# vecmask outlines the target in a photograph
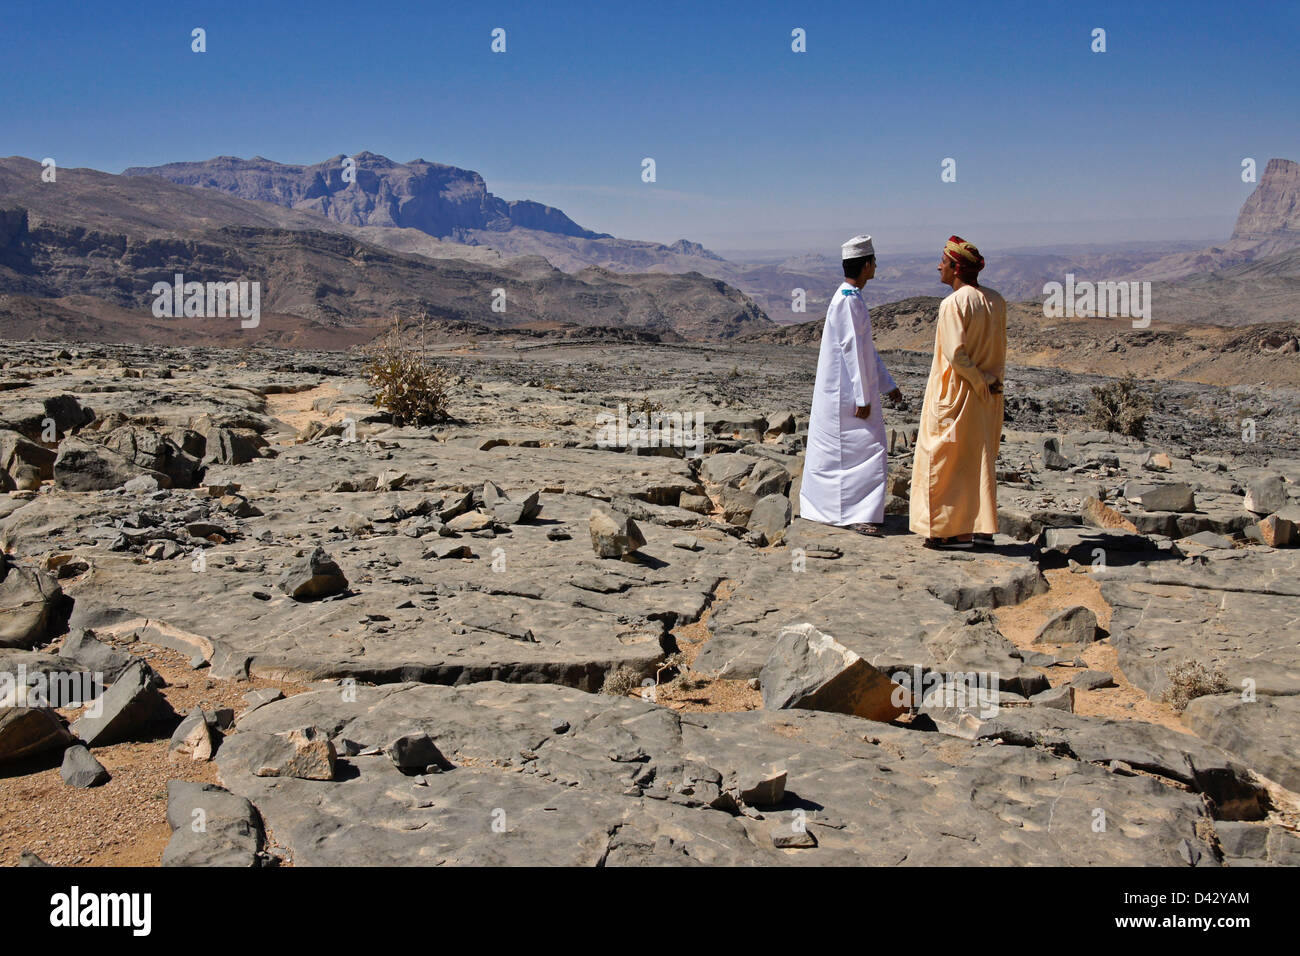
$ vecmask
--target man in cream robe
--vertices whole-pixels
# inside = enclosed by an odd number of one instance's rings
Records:
[[[881,404],[882,391],[901,403],[901,394],[874,347],[870,316],[859,290],[875,273],[875,258],[870,236],[859,236],[842,245],[842,259],[847,280],[836,290],[828,307],[822,336],[800,495],[800,517],[853,530],[876,536],[884,517],[887,470],[887,443]]]
[[[954,235],[946,245],[939,267],[941,280],[954,289],[940,304],[933,360],[925,394],[916,446],[910,496],[910,530],[927,537],[927,546],[945,548],[971,548],[975,538],[990,541],[998,526],[996,465],[1003,421],[1003,381],[1006,351],[1006,303],[996,291],[978,285],[978,274],[985,264],[977,248]]]

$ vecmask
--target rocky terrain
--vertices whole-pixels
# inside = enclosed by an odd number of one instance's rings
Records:
[[[743,290],[774,322],[798,322],[802,314],[793,311],[793,289],[803,289],[808,312],[824,312],[828,298],[843,278],[838,256],[809,253],[774,262],[730,261],[685,238],[669,244],[621,238],[580,227],[558,209],[531,202],[506,202],[491,194],[477,172],[419,160],[403,164],[368,151],[352,157],[338,156],[310,166],[283,164],[259,157],[247,160],[231,157],[126,169],[123,176],[160,178],[174,183],[315,214],[348,227],[361,227],[360,235],[376,245],[433,258],[458,258],[489,263],[524,256],[542,257],[554,267],[575,275],[593,267],[615,273],[699,273]],[[1169,256],[1193,252],[1194,244],[1172,242],[1163,244],[1127,244],[1042,251],[1020,250],[993,254],[986,279],[1011,299],[1037,299],[1044,284],[1072,271],[1081,279],[1114,279]],[[863,292],[871,305],[933,292],[938,287],[933,268],[944,236],[936,236],[936,252],[920,255],[891,253],[888,235],[878,236],[881,259],[877,279]],[[343,180],[343,168],[349,158],[355,163],[356,181]]]
[[[1196,325],[1153,320],[1149,328],[1133,329],[1131,319],[1090,317],[1046,320],[1035,303],[1008,303],[1008,359],[1019,364],[1058,369],[1083,375],[1132,376],[1154,382],[1180,380],[1233,387],[1238,385],[1300,388],[1300,319],[1245,326]],[[940,297],[920,296],[871,307],[874,340],[881,349],[904,349],[927,353],[932,350]],[[796,325],[754,330],[743,337],[746,342],[819,347],[824,316]],[[1237,412],[1219,422],[1217,428],[1235,432],[1242,419],[1267,415],[1274,404],[1268,393],[1246,389],[1229,391],[1241,399]]]
[[[458,243],[436,255],[427,246],[439,241],[410,228],[343,225],[309,210],[293,210],[147,176],[117,176],[86,169],[61,169],[55,183],[41,182],[42,167],[31,159],[0,159],[0,332],[10,337],[169,343],[179,335],[194,343],[233,344],[251,339],[263,344],[336,348],[371,340],[397,316],[421,311],[438,320],[475,322],[493,329],[567,323],[649,330],[667,339],[724,339],[769,321],[749,298],[720,281],[695,274],[619,274],[593,267],[569,275],[536,256],[510,259]],[[259,282],[261,316],[257,327],[241,327],[239,319],[155,316],[155,282],[172,282],[178,272],[191,282]],[[396,249],[376,244],[376,235],[392,238]]]
[[[999,465],[1001,528],[992,546],[967,553],[931,552],[905,530],[911,444],[930,355],[901,349],[884,356],[912,405],[886,411],[892,444],[888,535],[876,540],[802,520],[796,512],[816,346],[784,343],[678,344],[553,333],[496,335],[445,325],[431,345],[435,361],[457,377],[446,420],[429,427],[399,425],[372,404],[357,356],[337,351],[7,342],[0,370],[0,671],[55,685],[98,674],[88,701],[16,701],[0,710],[0,862],[262,865],[462,864],[1293,865],[1300,861],[1300,669],[1297,652],[1300,395],[1292,388],[1163,381],[1144,442],[1091,429],[1087,390],[1106,379],[1017,364],[1008,373],[1006,430]],[[701,425],[701,433],[637,433],[639,414]],[[1244,408],[1262,409],[1249,436],[1237,420]]]
[[[833,252],[766,262],[731,262],[684,238],[670,245],[619,238],[584,228],[553,207],[495,197],[477,173],[421,160],[401,164],[369,152],[354,156],[356,181],[344,180],[344,155],[308,167],[230,157],[128,170],[120,176],[84,169],[59,169],[57,182],[42,182],[40,164],[17,157],[0,160],[0,333],[18,339],[166,343],[180,335],[188,341],[215,346],[276,345],[298,348],[343,348],[372,341],[396,316],[423,313],[437,322],[540,331],[571,326],[622,327],[668,342],[764,338],[777,325],[818,323],[842,273]],[[1044,283],[1074,275],[1078,281],[1150,280],[1154,328],[1175,334],[1182,378],[1206,379],[1207,350],[1240,351],[1241,343],[1293,339],[1300,301],[1300,243],[1296,217],[1296,163],[1273,159],[1243,209],[1237,230],[1226,246],[1194,251],[1186,242],[990,252],[984,281],[1011,301],[1032,299],[1014,312],[1023,361],[1072,367],[1084,355],[1104,361],[1139,340],[1122,334],[1126,320],[1046,320],[1040,305]],[[253,329],[197,317],[157,317],[153,287],[178,275],[199,282],[257,281],[262,313]],[[934,274],[935,255],[894,255],[882,235],[878,275],[863,292],[874,307],[942,291]],[[1253,338],[1229,330],[1259,326]],[[887,344],[914,348],[901,336]]]

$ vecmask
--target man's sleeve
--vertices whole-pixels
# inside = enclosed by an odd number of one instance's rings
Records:
[[[877,379],[880,384],[880,393],[887,394],[897,389],[897,385],[890,374],[879,352],[874,349],[874,342],[873,347],[877,368]]]
[[[953,367],[960,377],[966,381],[977,395],[984,399],[989,397],[989,383],[985,375],[975,364],[965,349],[965,326],[960,317],[957,306],[948,298],[941,303],[938,320],[938,340],[940,349],[944,357]]]
[[[859,407],[866,407],[870,401],[868,396],[874,393],[874,366],[864,361],[862,345],[855,331],[852,313],[854,297],[841,297],[833,308],[833,319],[841,351],[842,358],[850,380],[855,404]]]

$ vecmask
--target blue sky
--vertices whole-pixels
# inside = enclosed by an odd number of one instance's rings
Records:
[[[0,152],[107,170],[229,154],[303,163],[368,149],[402,161],[418,157],[478,170],[498,195],[556,204],[587,227],[631,238],[697,240],[722,250],[833,250],[852,232],[872,232],[883,250],[927,249],[956,231],[990,248],[1046,243],[1225,237],[1251,185],[1240,181],[1241,159],[1300,158],[1300,72],[1293,46],[1300,31],[1300,2],[986,2],[977,4],[799,3],[321,3],[166,2],[7,5],[0,44],[4,73]],[[207,30],[207,53],[190,52],[192,28]],[[489,50],[494,27],[506,28],[507,53]],[[641,182],[642,158],[656,159],[657,183]],[[957,160],[957,182],[940,182],[940,162]],[[791,52],[791,30],[806,30],[807,53]],[[1091,52],[1092,29],[1106,29],[1106,53]]]

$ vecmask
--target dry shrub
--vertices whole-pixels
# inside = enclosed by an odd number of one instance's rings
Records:
[[[1171,685],[1165,692],[1162,699],[1169,704],[1176,712],[1181,714],[1192,700],[1198,697],[1224,693],[1231,689],[1223,670],[1217,666],[1212,672],[1201,661],[1184,661],[1173,668],[1170,674]]]
[[[1094,386],[1091,390],[1092,396],[1088,409],[1088,417],[1094,428],[1142,439],[1145,435],[1146,419],[1152,408],[1151,400],[1133,375],[1129,374],[1125,378],[1103,386]]]
[[[444,368],[430,363],[425,354],[424,340],[426,317],[421,316],[416,326],[404,328],[395,318],[393,326],[380,342],[369,349],[364,372],[373,389],[372,402],[392,415],[394,424],[424,426],[446,420],[447,404],[456,376]]]
[[[640,677],[637,672],[625,666],[621,666],[614,670],[606,673],[600,693],[613,696],[625,696],[640,686]]]

